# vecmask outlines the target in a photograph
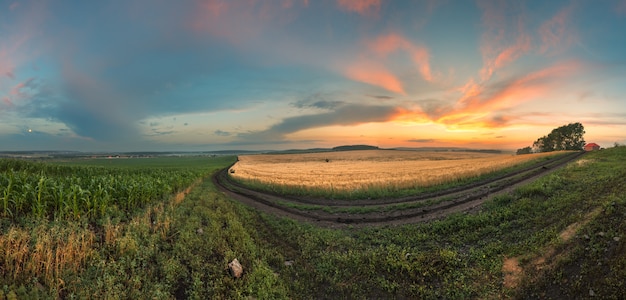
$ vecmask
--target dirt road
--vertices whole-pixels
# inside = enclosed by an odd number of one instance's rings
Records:
[[[494,196],[511,192],[517,187],[531,182],[564,166],[569,162],[583,155],[585,152],[574,152],[543,161],[523,169],[493,178],[441,191],[400,198],[388,199],[340,200],[287,196],[252,190],[232,180],[228,174],[228,168],[223,169],[214,175],[212,179],[215,185],[222,191],[234,199],[267,213],[282,217],[287,217],[328,227],[397,225],[420,222],[441,218],[453,213],[467,211],[474,211],[486,200]]]

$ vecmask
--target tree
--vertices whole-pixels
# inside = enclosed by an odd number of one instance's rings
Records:
[[[531,154],[532,152],[532,148],[530,147],[526,147],[524,148],[518,149],[516,153],[518,155],[527,154]]]
[[[543,136],[534,142],[533,145],[535,152],[548,152],[553,151],[554,147],[553,142],[548,136]]]
[[[584,126],[580,123],[572,123],[553,129],[551,133],[536,140],[533,144],[533,148],[538,152],[545,152],[567,150],[582,150],[585,144],[584,137]]]

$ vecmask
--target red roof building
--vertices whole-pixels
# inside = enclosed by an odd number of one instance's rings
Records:
[[[598,144],[594,143],[588,143],[588,144],[584,146],[584,150],[587,151],[591,151],[600,150],[600,146]]]

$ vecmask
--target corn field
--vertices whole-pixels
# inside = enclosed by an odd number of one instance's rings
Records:
[[[121,169],[86,166],[66,166],[7,159],[0,159],[0,216],[4,218],[17,219],[28,216],[53,220],[72,219],[76,220],[80,219],[95,220],[107,214],[108,210],[130,211],[139,208],[152,201],[161,199],[183,189],[200,176],[197,170],[183,170],[179,169],[169,170],[149,168],[141,169]]]

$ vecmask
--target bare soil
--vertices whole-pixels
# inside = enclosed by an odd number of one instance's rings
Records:
[[[213,182],[221,191],[234,199],[261,211],[281,217],[286,217],[327,227],[398,225],[421,222],[442,218],[453,213],[478,211],[482,203],[494,196],[509,193],[519,186],[527,184],[564,166],[569,162],[581,156],[585,152],[575,152],[553,158],[523,169],[493,178],[441,191],[400,198],[390,199],[341,200],[286,196],[254,190],[240,184],[230,178],[227,167],[213,176]],[[343,212],[331,212],[321,209],[300,209],[288,204],[305,205],[317,205]],[[358,213],[350,213],[350,208],[361,208],[372,207],[368,212]]]

